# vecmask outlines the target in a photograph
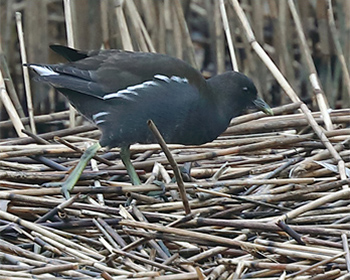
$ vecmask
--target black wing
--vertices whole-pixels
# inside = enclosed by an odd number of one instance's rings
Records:
[[[105,93],[114,92],[124,88],[151,80],[155,75],[160,74],[169,77],[174,76],[185,77],[188,81],[200,89],[206,84],[200,72],[195,69],[187,63],[181,60],[166,55],[153,53],[133,52],[111,49],[113,50],[97,50],[85,52],[62,46],[55,45],[50,47],[55,51],[67,59],[72,62],[63,65],[68,68],[65,73],[69,72],[73,72],[72,68],[78,69],[83,72],[89,72],[83,74],[84,77],[89,76],[90,80],[100,85]],[[57,71],[64,71],[61,68]]]

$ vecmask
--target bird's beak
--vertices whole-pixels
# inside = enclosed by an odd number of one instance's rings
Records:
[[[253,101],[253,102],[257,109],[258,109],[264,112],[265,114],[270,115],[274,115],[273,111],[272,110],[268,104],[262,99],[258,97],[258,98]]]

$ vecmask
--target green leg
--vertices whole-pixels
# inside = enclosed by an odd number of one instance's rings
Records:
[[[99,143],[95,143],[88,148],[86,150],[80,159],[79,163],[77,165],[74,169],[70,174],[65,182],[64,181],[61,187],[61,190],[66,199],[69,199],[70,195],[70,191],[72,190],[79,179],[82,173],[90,159],[92,158],[101,147]]]
[[[130,160],[130,153],[129,146],[125,147],[121,147],[120,154],[120,156],[124,165],[126,168],[129,175],[131,181],[133,185],[141,185],[141,182]]]

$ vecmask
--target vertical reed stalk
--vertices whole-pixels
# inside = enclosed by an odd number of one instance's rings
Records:
[[[134,51],[131,38],[129,32],[124,13],[122,5],[123,2],[119,0],[117,0],[115,3],[115,11],[121,37],[123,48],[123,49],[129,51]]]
[[[301,21],[297,11],[293,0],[288,0],[288,4],[294,20],[301,45],[301,49],[310,73],[309,76],[310,82],[313,88],[317,101],[319,107],[324,119],[326,130],[333,130],[333,125],[330,118],[328,111],[329,106],[319,80],[315,66],[312,59],[310,50],[303,30]]]
[[[224,0],[220,0],[220,10],[223,23],[223,26],[225,33],[228,45],[230,55],[232,64],[232,69],[235,71],[239,71],[237,60],[235,53],[233,42],[231,35],[228,19],[225,6]]]
[[[11,100],[8,95],[7,91],[6,90],[4,80],[1,71],[0,72],[0,94],[1,100],[8,114],[19,137],[28,137],[21,131],[25,129],[16,110]]]
[[[22,23],[22,16],[20,12],[16,12],[16,23],[18,35],[20,46],[20,50],[22,62],[22,66],[24,81],[26,96],[27,104],[31,130],[35,135],[36,131],[36,128],[34,118],[34,112],[32,100],[32,96],[31,92],[30,83],[29,72],[28,67],[24,66],[27,62],[23,32]]]
[[[194,67],[198,69],[198,67],[195,58],[195,53],[194,49],[190,35],[188,28],[180,1],[178,0],[173,0],[174,7],[182,33],[185,39],[185,43],[187,50],[187,54],[189,61],[190,64]]]
[[[247,18],[245,14],[238,1],[239,0],[230,0],[242,24],[249,42],[259,57],[260,57],[276,79],[289,97],[291,98],[293,102],[300,102],[299,98],[283,75],[282,74],[277,67],[256,40]],[[346,174],[344,162],[326,136],[313,117],[309,109],[304,102],[300,107],[301,111],[303,112],[309,123],[319,138],[328,150],[337,163],[338,165],[338,169],[342,179],[346,179]]]
[[[72,7],[73,3],[69,0],[64,0],[64,9],[66,26],[67,40],[68,47],[75,48],[75,37],[73,25]],[[73,106],[69,104],[69,109],[70,113],[69,118],[69,127],[71,128],[75,127],[76,123],[75,118],[75,110]]]

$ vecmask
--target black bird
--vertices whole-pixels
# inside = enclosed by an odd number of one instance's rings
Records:
[[[63,46],[54,45],[50,48],[70,61],[65,64],[27,64],[38,75],[36,80],[49,84],[65,95],[73,106],[88,119],[97,125],[102,134],[99,144],[92,145],[85,153],[80,162],[62,186],[62,190],[65,196],[69,197],[69,192],[74,186],[87,163],[101,146],[121,148],[120,156],[134,185],[141,183],[131,163],[129,146],[134,143],[151,143],[155,140],[147,125],[147,120],[151,119],[155,123],[167,143],[180,144],[200,145],[214,140],[227,128],[231,119],[243,113],[246,108],[253,104],[268,114],[272,114],[271,108],[261,99],[257,97],[257,91],[252,81],[242,73],[230,71],[206,80],[199,72],[184,61],[162,54],[124,51],[120,50],[100,50],[84,52]]]

